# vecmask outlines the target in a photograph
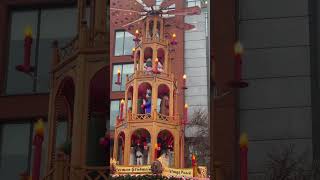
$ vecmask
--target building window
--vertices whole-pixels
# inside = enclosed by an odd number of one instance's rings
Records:
[[[126,76],[134,73],[134,64],[116,64],[118,65],[113,65],[112,85],[112,91],[125,91]],[[118,70],[120,70],[121,78],[120,76],[121,85],[116,84],[118,76]]]
[[[131,55],[132,51],[132,48],[134,48],[134,40],[133,42],[134,36],[128,32],[124,31],[116,31],[115,40],[115,56],[130,55]]]
[[[26,172],[31,174],[32,167],[33,151],[33,147],[32,142],[34,134],[34,123],[15,123],[17,124],[12,123],[8,124],[1,124],[0,139],[1,144],[0,145],[0,179],[20,179],[19,174]],[[42,147],[42,156],[41,177],[44,175],[45,167],[44,165],[46,160],[47,133],[43,135],[45,135]],[[48,133],[46,123],[44,123],[44,132]]]
[[[11,24],[8,67],[7,71],[6,90],[6,94],[20,94],[43,93],[47,93],[49,90],[49,74],[52,56],[52,40],[58,40],[60,46],[62,46],[76,35],[77,27],[77,12],[76,8],[59,8],[57,9],[42,9],[22,11],[11,11]],[[31,53],[31,66],[35,66],[35,77],[31,77],[23,73],[16,70],[17,65],[23,64],[24,56],[24,29],[29,26],[32,28],[32,35],[33,39]]]
[[[192,7],[197,6],[201,7],[201,0],[186,0],[186,7]]]
[[[111,103],[110,106],[110,124],[108,123],[106,124],[109,124],[111,130],[114,130],[116,123],[116,119],[120,112],[120,100],[111,100],[110,103]],[[131,100],[128,100],[128,107],[131,107]]]

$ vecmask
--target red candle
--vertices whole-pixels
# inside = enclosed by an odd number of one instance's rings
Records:
[[[186,81],[187,77],[185,73],[183,76],[183,89],[187,89],[186,86]]]
[[[124,119],[123,118],[123,109],[124,105],[124,101],[122,98],[120,105],[120,120]]]
[[[120,69],[118,69],[117,74],[117,79],[116,84],[120,85],[121,84],[120,79],[121,76]]]
[[[241,81],[242,74],[241,70],[242,71],[241,67],[242,63],[242,59],[243,49],[242,45],[238,42],[235,45],[235,80],[239,82],[240,81]]]
[[[246,134],[242,134],[240,138],[240,180],[248,180],[248,168],[247,161],[248,145],[248,139]]]
[[[134,48],[132,48],[132,57],[134,60],[134,56],[136,49]]]
[[[172,45],[177,45],[176,36],[175,32],[172,36],[171,46]]]
[[[32,42],[33,41],[32,36],[32,31],[31,27],[27,27],[25,30],[24,35],[24,63],[21,65],[19,65],[15,68],[18,70],[24,72],[28,72],[32,71],[32,67],[30,65],[31,52]]]
[[[35,148],[34,149],[33,165],[32,174],[33,180],[39,180],[40,178],[41,159],[42,147],[44,133],[44,129],[42,120],[38,120],[38,121],[35,126],[35,135],[33,140],[33,144]]]
[[[187,124],[188,122],[188,104],[185,104],[184,109],[184,124]]]
[[[192,154],[192,163],[193,173],[193,177],[196,177],[197,173],[196,170],[197,172],[196,163],[196,158],[194,154]]]

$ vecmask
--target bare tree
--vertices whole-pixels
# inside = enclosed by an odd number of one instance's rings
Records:
[[[198,165],[208,166],[207,167],[209,171],[210,165],[210,158],[209,129],[208,112],[205,110],[200,108],[196,108],[193,112],[189,122],[188,122],[187,126],[188,130],[192,131],[192,137],[188,138],[186,142],[186,148],[185,146],[186,152],[187,158],[192,156],[191,155],[191,154],[195,154],[197,158]],[[187,165],[191,165],[189,160],[188,162],[187,160]]]
[[[266,174],[266,180],[310,180],[311,177],[310,172],[310,167],[308,171],[308,169],[306,159],[306,153],[298,154],[294,151],[294,147],[295,146],[291,145],[287,147],[285,147],[281,152],[275,153],[277,152],[270,153],[267,155],[268,161],[267,159]]]

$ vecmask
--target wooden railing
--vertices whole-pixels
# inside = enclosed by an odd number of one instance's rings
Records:
[[[132,74],[126,79],[126,83],[128,83],[134,79],[135,78],[153,78],[155,76],[159,78],[167,79],[168,80],[172,80],[172,81],[174,80],[172,75],[164,72],[158,73],[160,74],[155,74],[152,72],[148,72],[144,70],[143,71],[139,70],[137,71],[133,74]]]
[[[149,122],[153,121],[166,122],[175,123],[179,123],[180,119],[179,120],[180,116],[176,115],[177,116],[170,116],[164,115],[160,113],[156,112],[154,115],[150,114],[140,114],[128,113],[128,117],[126,119],[129,121],[134,121]]]
[[[54,163],[54,168],[47,173],[48,174],[41,179],[44,180],[70,180],[72,176],[73,178],[71,179],[92,180],[108,180],[109,171],[109,167],[106,166],[102,167],[72,167],[69,162],[67,156],[59,155]]]

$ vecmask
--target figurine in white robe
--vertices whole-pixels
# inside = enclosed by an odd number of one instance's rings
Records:
[[[139,148],[136,152],[136,155],[137,165],[143,165],[143,154],[140,150]]]

